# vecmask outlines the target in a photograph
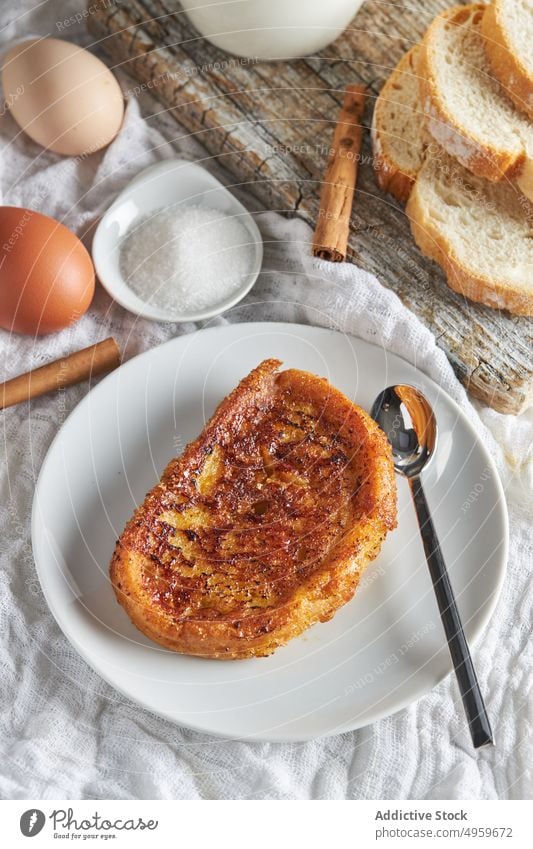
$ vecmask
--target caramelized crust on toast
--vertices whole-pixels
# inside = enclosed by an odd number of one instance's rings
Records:
[[[110,569],[115,595],[134,623],[147,636],[174,651],[212,658],[241,658],[267,655],[318,621],[324,621],[352,597],[363,569],[377,554],[385,535],[396,523],[396,494],[391,452],[386,438],[369,416],[325,380],[297,369],[279,372],[280,361],[267,359],[251,372],[221,404],[200,435],[166,469],[159,484],[147,496],[126,527],[116,547]]]

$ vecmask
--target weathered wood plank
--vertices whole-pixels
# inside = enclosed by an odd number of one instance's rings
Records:
[[[183,13],[175,15],[175,3],[164,0],[131,0],[126,7],[91,4],[89,28],[113,63],[144,82],[187,131],[196,135],[212,156],[217,156],[239,184],[246,185],[266,207],[303,218],[313,226],[318,208],[320,181],[326,167],[328,150],[344,87],[350,82],[365,83],[370,89],[367,126],[376,94],[400,57],[420,36],[433,16],[449,4],[446,0],[430,0],[424,3],[367,1],[346,32],[320,55],[291,62],[238,61],[200,38]],[[377,275],[433,331],[457,373],[474,396],[504,412],[517,412],[533,403],[532,321],[472,304],[449,289],[439,268],[420,254],[412,238],[403,208],[375,186],[369,137],[365,133],[350,239],[351,257]]]

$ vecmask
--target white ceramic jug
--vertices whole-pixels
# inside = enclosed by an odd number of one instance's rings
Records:
[[[218,47],[228,52],[252,59],[288,59],[315,53],[334,41],[345,29],[361,5],[363,0],[180,0],[191,21],[201,34]]]

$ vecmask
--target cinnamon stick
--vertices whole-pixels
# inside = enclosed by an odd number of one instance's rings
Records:
[[[0,385],[0,410],[5,408],[78,383],[91,377],[108,372],[120,365],[121,355],[116,341],[111,337],[103,341],[14,378]]]
[[[343,262],[346,256],[353,199],[356,184],[359,155],[361,150],[362,132],[361,120],[364,108],[366,86],[351,85],[346,88],[342,109],[336,125],[326,173],[323,180],[318,218],[313,241],[313,255],[333,262]]]

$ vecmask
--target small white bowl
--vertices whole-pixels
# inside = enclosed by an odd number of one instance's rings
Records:
[[[198,321],[218,315],[235,305],[247,294],[254,284],[260,271],[263,257],[263,243],[258,227],[249,212],[219,181],[200,166],[182,159],[170,159],[151,166],[139,173],[118,196],[103,216],[95,232],[92,249],[92,256],[98,278],[104,287],[116,302],[131,312],[148,319],[167,322],[185,322]],[[169,314],[168,310],[164,310],[142,300],[128,285],[120,272],[120,244],[126,233],[148,214],[169,206],[179,207],[181,203],[213,208],[231,215],[237,215],[247,230],[255,249],[253,264],[241,288],[228,297],[199,312]]]

